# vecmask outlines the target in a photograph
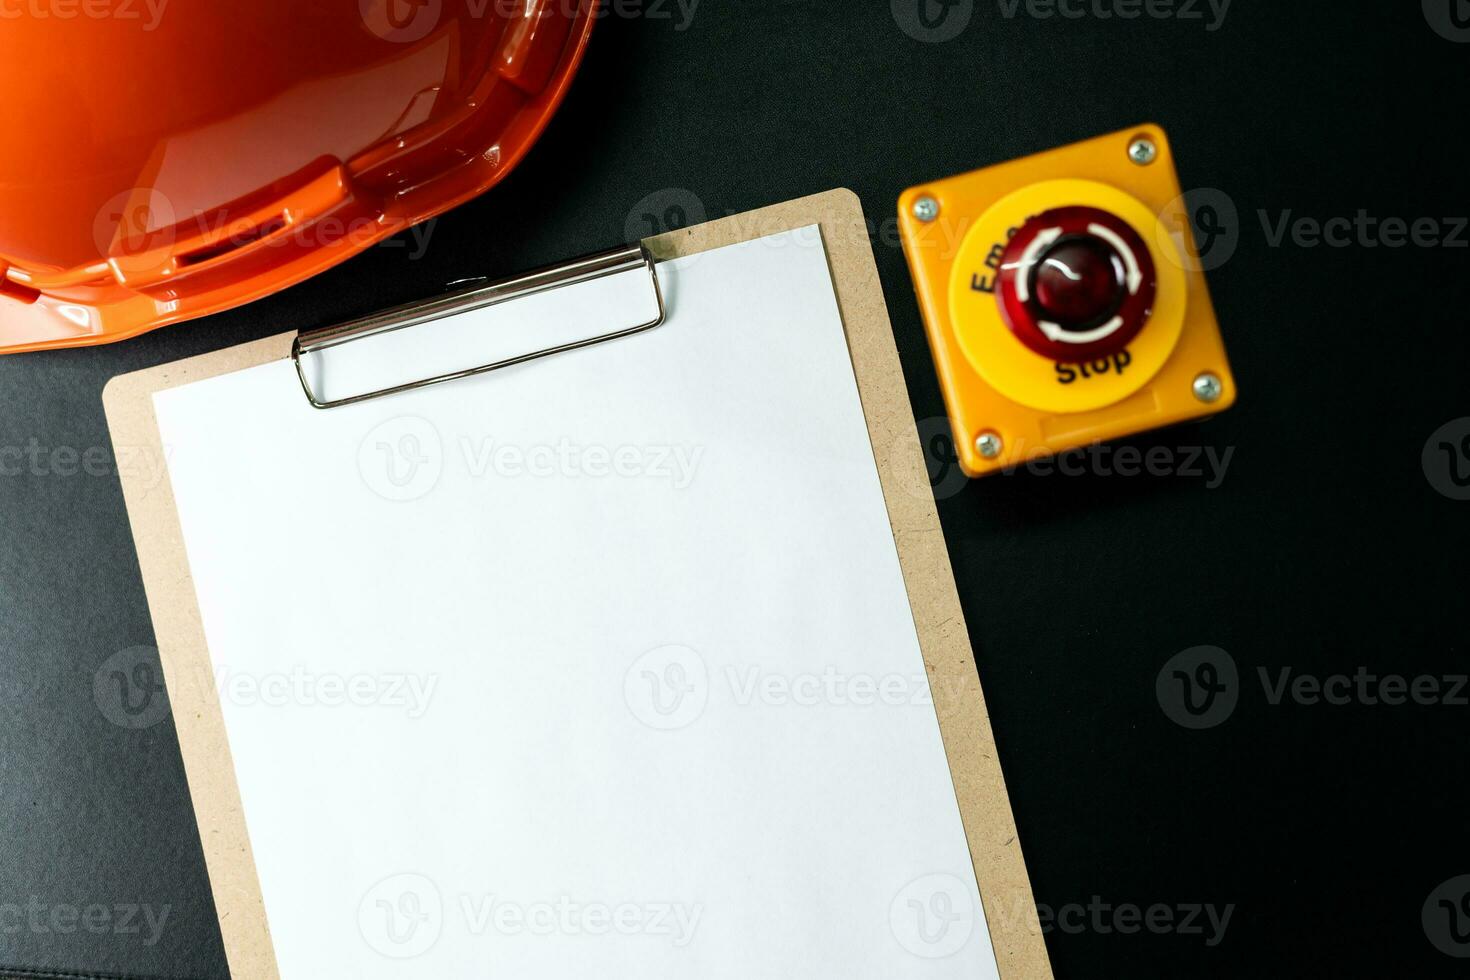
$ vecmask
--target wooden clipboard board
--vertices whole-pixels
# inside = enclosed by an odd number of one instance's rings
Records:
[[[820,226],[881,483],[1000,973],[1006,979],[1051,977],[1045,945],[909,401],[860,201],[850,190],[835,190],[651,238],[645,244],[656,260],[675,258],[815,224]],[[267,980],[279,976],[200,615],[170,482],[148,485],[135,473],[124,473],[122,483],[229,965],[234,977]],[[155,392],[287,358],[296,334],[288,333],[114,378],[103,391],[104,406],[115,446],[165,459],[152,399]]]

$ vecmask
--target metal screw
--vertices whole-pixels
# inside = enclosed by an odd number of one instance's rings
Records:
[[[1147,138],[1138,138],[1131,142],[1128,148],[1128,157],[1137,165],[1146,166],[1154,162],[1158,154],[1158,149],[1155,143]]]
[[[1194,380],[1192,387],[1194,395],[1201,401],[1205,403],[1213,403],[1219,400],[1223,393],[1223,382],[1218,376],[1210,372],[1200,373]]]
[[[932,197],[924,196],[915,201],[913,208],[913,215],[922,222],[931,222],[937,218],[940,209],[937,200]]]
[[[995,459],[1000,455],[1003,447],[1002,439],[998,434],[991,432],[985,432],[977,437],[975,445],[978,452],[984,459]]]

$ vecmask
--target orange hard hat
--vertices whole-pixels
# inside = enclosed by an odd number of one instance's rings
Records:
[[[593,25],[595,0],[263,0],[242,4],[181,0],[23,0],[0,17],[0,353],[105,343],[245,303],[294,284],[489,189],[517,163],[544,128],[570,83]]]

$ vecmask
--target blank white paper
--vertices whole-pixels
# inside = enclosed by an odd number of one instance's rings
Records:
[[[288,360],[157,393],[157,413],[277,957],[284,980],[343,978],[712,980],[996,977],[996,968],[820,236],[813,227],[659,264],[670,319],[642,334],[420,391],[324,412],[310,409]],[[618,276],[616,290],[572,287],[539,297],[549,336],[647,304],[647,278]],[[492,307],[438,335],[470,364],[505,310]]]

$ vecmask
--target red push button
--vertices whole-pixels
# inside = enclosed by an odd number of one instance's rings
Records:
[[[1002,257],[997,296],[1004,322],[1019,340],[1037,354],[1060,362],[1073,363],[1105,358],[1125,348],[1143,328],[1151,312],[1157,288],[1153,260],[1141,237],[1124,221],[1108,212],[1088,207],[1068,207],[1048,211],[1027,221],[1011,240]]]
[[[1099,238],[1077,237],[1059,240],[1039,254],[1035,276],[1035,291],[1037,302],[1043,313],[1066,329],[1096,321],[1104,322],[1121,306],[1126,293],[1125,271],[1122,260],[1115,249]]]

